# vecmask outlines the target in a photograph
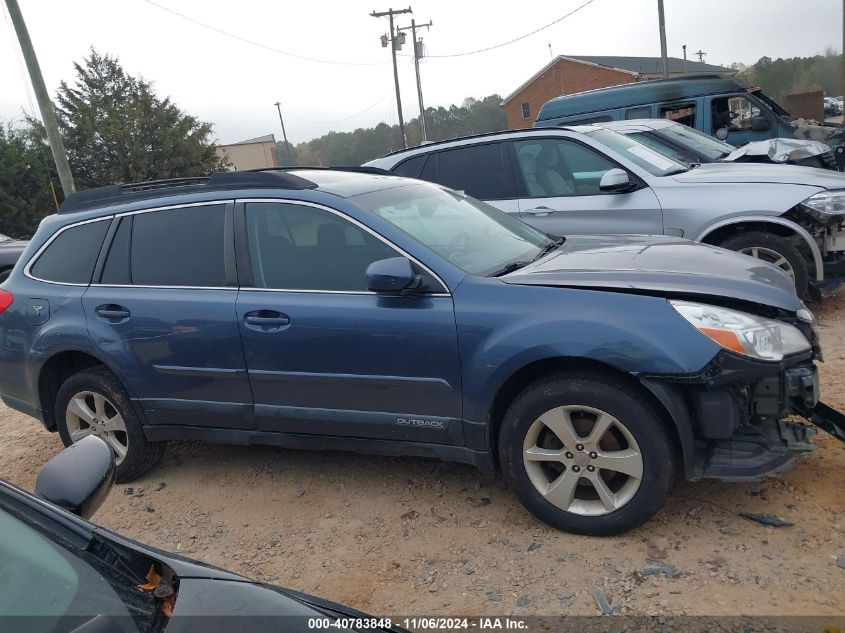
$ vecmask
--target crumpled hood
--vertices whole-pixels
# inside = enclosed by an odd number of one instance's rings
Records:
[[[678,182],[695,184],[704,183],[759,183],[792,184],[812,186],[828,189],[845,189],[845,174],[838,172],[803,166],[749,163],[711,163],[701,165],[688,171],[670,176]]]
[[[538,261],[500,278],[506,283],[596,289],[640,290],[669,296],[688,295],[701,295],[732,298],[776,307],[794,312],[804,306],[796,295],[792,281],[783,271],[760,260],[720,248],[674,237],[631,235],[579,235],[568,237],[560,248]]]
[[[727,162],[732,162],[744,156],[765,156],[774,163],[784,163],[788,161],[795,161],[824,154],[830,152],[830,147],[823,142],[785,138],[774,138],[761,141],[750,142],[736,149],[720,160]]]

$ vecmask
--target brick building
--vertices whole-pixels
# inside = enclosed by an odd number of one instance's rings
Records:
[[[508,127],[512,129],[531,127],[541,106],[550,99],[561,95],[662,77],[662,65],[660,57],[586,56],[558,56],[503,100],[502,104],[507,113]],[[729,75],[735,73],[732,69],[714,65],[669,57],[668,62],[670,76],[687,76],[720,74]]]

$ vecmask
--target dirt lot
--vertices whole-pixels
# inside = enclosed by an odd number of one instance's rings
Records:
[[[472,468],[420,459],[379,458],[338,453],[297,452],[271,448],[172,444],[161,466],[140,482],[117,487],[96,517],[98,523],[134,538],[260,579],[333,599],[378,615],[596,614],[593,592],[603,591],[617,611],[644,614],[842,614],[845,610],[845,570],[837,566],[837,555],[845,555],[845,444],[821,435],[816,452],[804,458],[790,474],[757,485],[730,485],[711,482],[678,485],[664,510],[647,525],[623,537],[606,539],[573,536],[547,528],[525,512],[500,481],[484,481]],[[40,465],[60,449],[60,439],[21,414],[0,408],[0,476],[31,490]],[[821,367],[823,400],[845,410],[845,291],[816,309],[827,360]],[[782,529],[759,525],[738,516],[739,512],[774,514],[795,524]],[[674,577],[639,573],[654,561],[675,567]]]

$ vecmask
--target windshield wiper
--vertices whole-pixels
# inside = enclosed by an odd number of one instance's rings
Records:
[[[529,261],[518,261],[516,262],[511,262],[506,265],[500,269],[488,275],[488,277],[498,277],[502,276],[526,266],[533,262]]]
[[[560,237],[556,239],[553,239],[541,249],[539,253],[535,257],[531,262],[535,262],[537,261],[553,250],[554,250],[560,246],[566,241],[566,237]]]

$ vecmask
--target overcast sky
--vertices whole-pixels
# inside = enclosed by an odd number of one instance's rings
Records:
[[[73,79],[73,62],[80,60],[91,46],[118,57],[127,71],[153,81],[160,95],[169,95],[183,109],[213,124],[218,141],[228,143],[270,133],[282,138],[274,101],[281,101],[289,140],[299,143],[332,130],[347,131],[384,121],[397,122],[389,48],[380,47],[379,36],[388,30],[388,19],[369,17],[371,10],[386,10],[391,0],[273,0],[154,0],[190,18],[259,44],[246,43],[186,20],[144,0],[19,0],[51,95],[61,80]],[[485,48],[519,37],[551,22],[583,4],[586,0],[507,2],[440,0],[394,0],[395,8],[412,5],[417,22],[434,22],[431,32],[422,32],[428,55],[421,68],[425,106],[441,106],[495,93],[506,96],[550,60],[549,44],[554,55],[659,55],[657,0],[597,0],[553,26],[513,44],[489,52],[459,57],[433,57]],[[836,0],[720,0],[665,0],[669,56],[682,57],[682,45],[707,52],[705,62],[726,65],[736,61],[751,64],[764,55],[774,58],[814,55],[829,46],[842,49],[842,2]],[[3,2],[4,15],[0,33],[0,120],[20,119],[31,108],[24,67]],[[410,44],[398,62],[405,119],[419,115]],[[273,49],[323,61],[308,61],[268,49]],[[411,16],[398,16],[399,26],[409,25]]]

